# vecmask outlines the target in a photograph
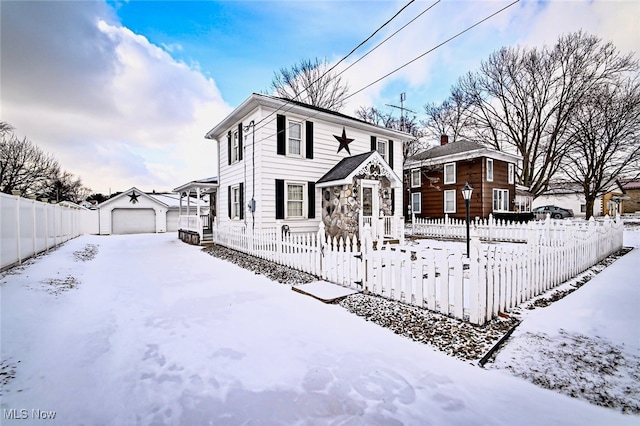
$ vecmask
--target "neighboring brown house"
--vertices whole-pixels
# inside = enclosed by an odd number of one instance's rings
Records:
[[[466,210],[461,191],[467,181],[473,190],[470,206],[470,216],[485,218],[491,214],[513,212],[516,189],[516,167],[521,158],[518,156],[490,149],[479,143],[464,140],[448,143],[448,137],[444,134],[441,138],[441,145],[426,150],[407,159],[404,168],[404,217],[411,217],[412,211],[418,217],[438,218],[447,215],[454,218],[465,218]]]
[[[624,201],[622,201],[621,209],[621,213],[634,213],[640,211],[640,180],[635,180],[633,181],[619,182],[620,189],[621,189],[624,195]]]

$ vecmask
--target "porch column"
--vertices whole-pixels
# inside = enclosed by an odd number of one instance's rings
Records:
[[[197,205],[197,215],[199,218],[201,213],[200,208],[200,195],[201,197],[200,187],[196,187],[196,189],[197,199],[196,197],[197,202],[196,207]]]
[[[190,214],[190,189],[186,192],[187,196],[187,216],[191,215]]]
[[[180,191],[179,196],[179,216],[183,215],[182,214],[182,197],[183,199],[182,191]]]

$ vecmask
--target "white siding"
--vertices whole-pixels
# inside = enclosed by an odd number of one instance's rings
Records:
[[[138,203],[132,204],[130,197],[126,194],[130,194],[131,190],[126,191],[122,194],[103,203],[99,206],[100,226],[100,235],[108,235],[113,233],[112,226],[112,213],[114,209],[154,209],[156,218],[155,223],[155,232],[166,232],[166,215],[167,209],[165,205],[144,194],[140,190],[135,189],[136,194],[138,194]]]
[[[252,127],[243,133],[248,137],[243,142],[244,153],[242,161],[228,166],[227,132],[237,129],[238,120],[218,137],[220,186],[218,200],[218,216],[220,224],[228,223],[228,186],[244,182],[245,209],[253,193],[251,173],[255,172],[255,197],[256,201],[255,224],[256,228],[276,226],[275,179],[300,182],[315,182],[325,174],[343,158],[371,151],[371,135],[393,141],[394,159],[392,167],[400,179],[402,178],[402,142],[397,134],[385,133],[384,129],[369,128],[366,124],[355,122],[344,125],[347,138],[355,139],[349,144],[350,154],[344,149],[337,153],[339,143],[333,135],[342,135],[343,125],[339,121],[343,118],[336,118],[335,122],[328,122],[314,116],[314,111],[309,110],[309,115],[295,114],[285,108],[279,111],[262,106],[254,109],[251,113],[242,119],[244,126],[252,120],[257,123],[255,137],[255,171],[252,165]],[[313,159],[295,156],[277,155],[277,114],[284,114],[287,118],[302,122],[302,146],[305,146],[306,130],[305,121],[312,121],[314,125],[314,140]],[[315,188],[315,218],[283,220],[294,232],[316,231],[321,219],[321,189]],[[395,188],[395,216],[402,216],[402,188]],[[253,220],[251,213],[246,209],[245,220],[250,226]]]

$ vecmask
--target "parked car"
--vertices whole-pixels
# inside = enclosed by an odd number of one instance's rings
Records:
[[[534,213],[536,219],[545,219],[548,214],[551,218],[558,219],[562,219],[569,218],[574,216],[572,209],[565,209],[557,206],[551,205],[542,206],[532,209],[532,213]]]

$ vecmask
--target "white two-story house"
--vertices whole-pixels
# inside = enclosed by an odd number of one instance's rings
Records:
[[[245,226],[249,229],[256,230],[282,226],[292,233],[317,231],[321,220],[325,224],[328,236],[359,236],[359,230],[368,222],[379,236],[391,238],[402,229],[402,145],[410,136],[405,133],[377,126],[343,114],[293,101],[260,94],[253,94],[229,115],[208,132],[205,137],[216,142],[218,147],[219,174],[216,201],[215,226]]]

